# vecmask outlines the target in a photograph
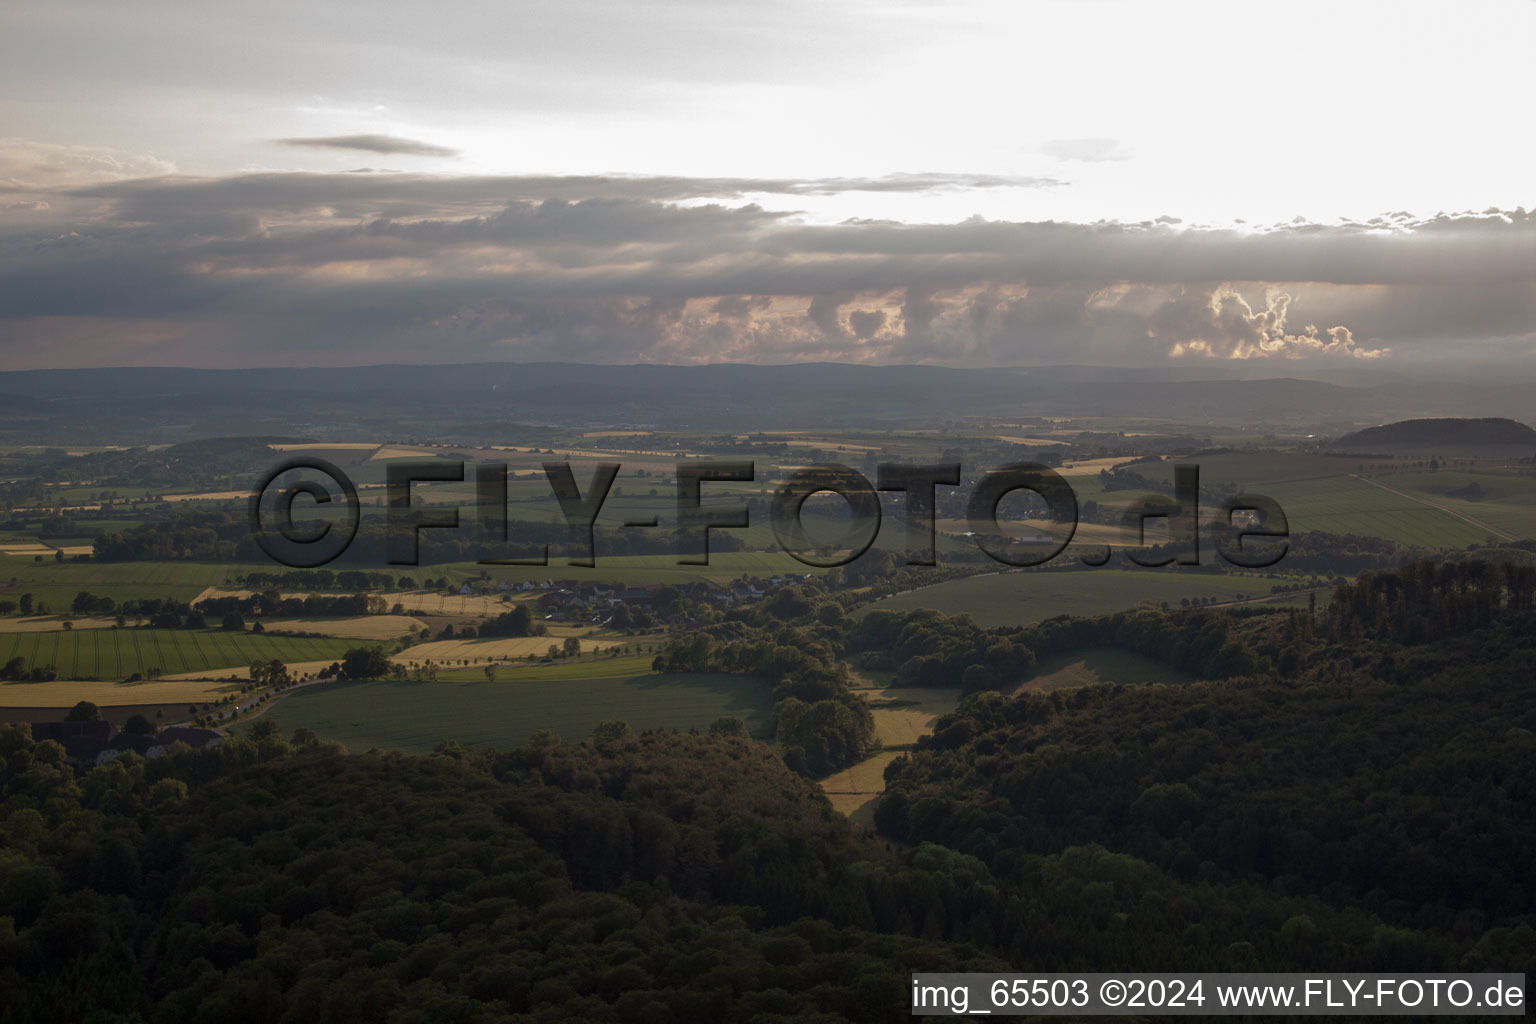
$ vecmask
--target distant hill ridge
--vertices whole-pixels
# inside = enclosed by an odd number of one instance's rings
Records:
[[[1525,424],[1511,419],[1493,417],[1489,418],[1432,418],[1407,420],[1365,429],[1340,437],[1333,447],[1357,450],[1373,450],[1381,448],[1422,447],[1449,445],[1525,445],[1536,451],[1536,430]]]

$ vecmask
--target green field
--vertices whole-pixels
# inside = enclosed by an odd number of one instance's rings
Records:
[[[1348,475],[1268,483],[1263,491],[1282,505],[1293,531],[1318,530],[1336,534],[1356,534],[1379,537],[1407,545],[1457,548],[1486,541],[1488,531],[1421,502]]]
[[[33,561],[17,557],[0,557],[0,584],[13,584],[3,595],[11,600],[28,591],[57,614],[68,614],[71,602],[82,590],[120,602],[133,599],[157,598],[189,601],[207,587],[223,582],[226,576],[256,568],[242,565],[184,562],[128,562],[116,563]]]
[[[544,682],[562,680],[604,678],[620,676],[634,676],[648,671],[656,655],[648,653],[630,656],[587,658],[571,661],[558,661],[547,664],[497,666],[497,682]],[[439,681],[450,682],[484,681],[484,666],[439,672]]]
[[[1187,458],[1200,467],[1202,484],[1234,484],[1240,489],[1268,495],[1281,504],[1293,532],[1310,530],[1381,537],[1411,546],[1459,548],[1486,541],[1490,527],[1517,536],[1536,536],[1536,482],[1497,466],[1468,471],[1371,472],[1365,480],[1354,476],[1365,462],[1353,459],[1268,452],[1245,452]],[[1475,480],[1488,492],[1486,501],[1470,502],[1444,498],[1443,492]],[[1137,466],[1132,469],[1149,477],[1171,481],[1174,460]],[[1110,500],[1117,502],[1134,497],[1127,492],[1112,492]],[[1477,521],[1471,523],[1433,505],[1444,506]]]
[[[1221,602],[1269,595],[1274,581],[1264,578],[1179,572],[1178,568],[1123,570],[1104,569],[1066,572],[1011,572],[982,575],[940,583],[878,601],[860,610],[860,616],[874,609],[903,611],[929,607],[948,614],[969,613],[983,627],[1027,624],[1060,615],[1093,616],[1125,610],[1145,601],[1179,606],[1182,599],[1213,598]],[[1306,603],[1305,594],[1276,598],[1276,603]]]
[[[623,585],[678,584],[707,580],[728,581],[743,575],[761,577],[794,574],[818,574],[826,570],[804,565],[782,552],[711,552],[709,566],[678,565],[677,554],[647,555],[603,555],[599,549],[593,567],[568,566],[563,558],[551,557],[549,566],[489,566],[468,562],[393,569],[398,574],[421,576],[445,575],[456,583],[476,578],[485,570],[493,579],[510,581],[554,579],[599,582]]]
[[[719,716],[741,717],[755,736],[770,735],[772,727],[770,688],[764,679],[720,674],[645,674],[616,677],[518,682],[375,682],[320,684],[295,690],[268,713],[287,731],[304,726],[355,751],[377,748],[429,752],[442,740],[503,749],[518,746],[539,729],[551,729],[569,742],[586,738],[601,721],[624,719],[636,732],[651,728],[704,729]]]
[[[286,662],[335,660],[360,641],[321,637],[287,637],[214,630],[129,629],[89,629],[0,634],[0,665],[17,656],[25,658],[28,668],[54,665],[61,679],[123,679],[135,673],[146,674],[156,668],[163,675],[247,667],[254,661],[276,659]]]
[[[1443,469],[1436,471],[1390,473],[1370,478],[1382,485],[1411,494],[1482,524],[1511,538],[1536,538],[1536,479],[1528,471],[1502,468],[1471,470]],[[1465,488],[1474,483],[1484,493],[1476,500],[1450,496],[1448,492]]]

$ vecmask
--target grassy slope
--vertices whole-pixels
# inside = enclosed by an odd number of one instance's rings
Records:
[[[1001,573],[945,582],[875,602],[860,613],[876,608],[898,611],[929,607],[950,614],[969,612],[981,626],[1022,625],[1064,614],[1091,616],[1121,611],[1144,601],[1167,601],[1176,607],[1183,598],[1211,597],[1221,601],[1237,600],[1239,594],[1255,597],[1267,596],[1274,581],[1259,578],[1178,572],[1177,568],[1124,570],[1104,569],[1073,572]]]
[[[769,686],[764,680],[730,675],[648,673],[624,677],[548,680],[521,683],[501,681],[414,683],[389,681],[325,684],[297,689],[270,713],[287,729],[306,726],[329,739],[339,740],[355,751],[376,747],[414,752],[431,751],[441,740],[450,738],[462,744],[505,748],[518,745],[539,729],[550,728],[566,739],[583,739],[603,720],[623,719],[636,731],[654,728],[703,729],[721,715],[741,716],[755,735],[764,736],[772,730]]]

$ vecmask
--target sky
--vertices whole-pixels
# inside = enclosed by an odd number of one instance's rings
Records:
[[[1534,1],[1214,4],[1063,0],[976,3],[561,0],[557,2],[31,3],[0,5],[0,369],[126,365],[285,366],[474,361],[935,363],[945,365],[1244,365],[1270,376],[1381,372],[1506,378],[1536,369],[1536,218],[1532,214]]]

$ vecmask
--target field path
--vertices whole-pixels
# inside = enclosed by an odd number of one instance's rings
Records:
[[[1437,504],[1414,494],[1398,490],[1374,480],[1355,474],[1349,474],[1354,478],[1388,492],[1450,515],[1490,534],[1510,542],[1519,539],[1496,529],[1472,517],[1442,505]]]

